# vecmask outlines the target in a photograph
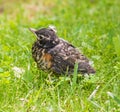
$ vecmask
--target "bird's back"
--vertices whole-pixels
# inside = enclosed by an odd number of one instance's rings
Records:
[[[60,39],[60,41],[58,45],[57,45],[53,48],[48,51],[48,53],[50,53],[52,55],[53,59],[53,65],[52,67],[53,71],[59,74],[66,74],[64,73],[72,74],[74,70],[75,63],[79,64],[78,65],[78,72],[82,73],[82,74],[86,73],[90,74],[91,73],[95,73],[95,71],[89,64],[89,60],[82,54],[72,45],[62,39]]]

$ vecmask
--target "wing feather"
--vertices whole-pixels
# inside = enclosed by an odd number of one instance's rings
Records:
[[[83,73],[85,73],[89,72],[89,68],[90,69],[92,70],[91,66],[89,64],[89,60],[74,47],[74,46],[63,40],[61,40],[59,44],[48,52],[53,56],[53,65],[52,67],[53,71],[59,74],[65,74],[67,72],[69,74],[73,73],[74,69],[75,63],[78,63],[78,72]]]

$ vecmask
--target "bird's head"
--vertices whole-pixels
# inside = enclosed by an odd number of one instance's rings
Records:
[[[36,30],[37,29],[29,28],[30,31],[34,33],[37,37],[37,41],[38,41],[41,47],[45,48],[49,48],[53,47],[59,43],[59,40],[56,34],[56,30],[52,27],[47,27],[49,28],[44,28]]]

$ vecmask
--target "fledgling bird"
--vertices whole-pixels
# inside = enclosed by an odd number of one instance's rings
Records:
[[[56,74],[66,74],[71,75],[74,71],[74,67],[77,62],[78,66],[78,73],[85,74],[94,74],[95,72],[95,71],[89,63],[89,60],[73,46],[73,45],[66,41],[62,39],[57,36],[56,31],[54,27],[50,27],[46,28],[43,28],[38,30],[31,28],[30,27],[30,31],[34,33],[36,35],[37,39],[34,43],[32,47],[32,54],[33,58],[37,64],[38,68],[45,71],[51,71]]]

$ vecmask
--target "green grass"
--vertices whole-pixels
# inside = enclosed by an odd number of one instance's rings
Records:
[[[22,1],[24,0],[19,1],[11,0],[12,1],[4,0],[0,0],[0,112],[119,112],[120,110],[120,4],[119,0],[63,0],[65,1],[57,0],[42,0],[38,2],[37,0],[29,1],[30,0]],[[30,27],[36,28],[45,27],[52,25],[56,26],[59,36],[69,41],[78,48],[90,59],[94,62],[94,66],[97,72],[96,75],[89,78],[76,77],[76,75],[72,78],[61,76],[62,77],[50,76],[46,73],[37,69],[36,65],[32,58],[31,53],[31,47],[36,38],[33,35],[28,29]],[[18,69],[18,71],[14,70]]]

